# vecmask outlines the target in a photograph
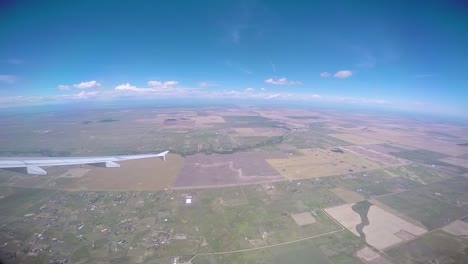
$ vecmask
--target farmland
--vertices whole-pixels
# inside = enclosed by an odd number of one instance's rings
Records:
[[[360,171],[379,168],[383,165],[376,162],[362,158],[350,152],[335,148],[333,149],[301,149],[303,156],[293,157],[286,159],[273,159],[267,160],[271,165],[289,179],[298,179],[322,177],[347,173],[356,171]]]
[[[120,162],[121,168],[105,168],[97,164],[45,168],[49,174],[40,176],[27,175],[23,169],[0,170],[0,247],[0,259],[6,263],[33,263],[66,260],[71,263],[101,262],[170,263],[260,263],[305,263],[313,258],[318,263],[407,263],[436,259],[440,262],[464,260],[466,221],[468,213],[468,182],[459,159],[466,159],[466,154],[456,156],[448,147],[468,139],[460,129],[454,128],[443,134],[437,126],[404,119],[373,119],[366,115],[293,109],[251,108],[247,107],[211,108],[195,109],[138,109],[72,112],[65,123],[62,113],[44,113],[21,122],[12,117],[5,119],[0,130],[0,154],[11,156],[84,156],[150,153],[169,150],[166,162],[153,158]],[[433,147],[418,147],[423,141],[409,142],[418,135],[437,137],[437,144],[447,143],[440,153]],[[425,257],[421,256],[439,243],[451,244]]]

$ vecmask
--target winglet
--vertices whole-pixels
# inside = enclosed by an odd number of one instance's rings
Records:
[[[120,167],[120,165],[116,163],[111,161],[107,161],[106,163],[105,161],[105,167],[110,168]]]
[[[37,166],[27,166],[27,168],[26,169],[28,174],[41,175],[45,175],[48,173],[45,170]]]
[[[156,155],[159,157],[164,161],[166,160],[166,155],[167,153],[168,155],[169,151],[165,151]]]

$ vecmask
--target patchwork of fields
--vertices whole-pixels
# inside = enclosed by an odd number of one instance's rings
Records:
[[[122,162],[120,168],[105,168],[96,166],[47,167],[47,176],[30,176],[19,170],[0,170],[0,259],[6,263],[31,263],[55,261],[65,259],[71,263],[86,263],[96,259],[104,262],[211,263],[307,263],[312,259],[317,263],[468,263],[468,170],[465,163],[468,154],[466,130],[448,125],[432,125],[409,120],[384,119],[377,121],[365,115],[322,113],[298,109],[209,108],[196,110],[190,109],[131,110],[123,112],[82,113],[62,123],[57,115],[41,116],[48,122],[17,122],[12,119],[0,131],[0,154],[7,156],[69,156],[110,155],[156,152],[167,149],[171,151],[166,160],[147,159]],[[13,144],[12,138],[25,138]],[[429,144],[433,137],[437,137],[433,146]]]

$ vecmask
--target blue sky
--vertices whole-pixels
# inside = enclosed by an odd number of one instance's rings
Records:
[[[0,103],[6,106],[30,103],[44,103],[92,100],[112,100],[116,98],[170,98],[193,97],[222,98],[251,98],[261,100],[310,100],[311,104],[318,101],[372,105],[411,110],[467,115],[468,106],[468,6],[460,1],[405,1],[221,1],[21,1],[1,4],[0,13]]]

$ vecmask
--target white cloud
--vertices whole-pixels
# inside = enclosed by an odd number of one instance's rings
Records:
[[[255,91],[255,89],[253,88],[247,88],[246,87],[245,92],[251,93]]]
[[[327,72],[324,72],[320,73],[320,76],[323,78],[327,78],[331,76],[331,74]]]
[[[78,84],[75,84],[72,86],[78,89],[92,89],[101,87],[102,85],[98,82],[94,80],[93,81],[83,82],[82,82]]]
[[[141,92],[150,91],[153,89],[149,88],[138,88],[135,86],[131,85],[128,83],[124,84],[122,84],[115,87],[115,90],[118,91],[124,91],[137,92]]]
[[[266,83],[274,85],[302,85],[302,82],[296,81],[289,81],[287,78],[283,77],[276,80],[272,78],[266,79],[265,82]]]
[[[176,81],[168,81],[164,82],[156,81],[150,81],[146,84],[151,87],[140,88],[132,85],[128,83],[116,86],[114,90],[122,92],[130,92],[143,93],[164,94],[173,94],[187,89],[178,89],[174,87],[179,83]]]
[[[14,83],[16,81],[16,77],[12,75],[0,75],[0,82],[9,83]]]
[[[259,89],[262,91],[266,91],[266,89],[262,87],[262,88]]]
[[[174,86],[178,85],[178,82],[176,81],[168,81],[164,82],[158,81],[150,81],[146,84],[149,86],[150,86],[154,88],[173,88]]]
[[[67,85],[59,85],[58,84],[57,89],[63,91],[68,91],[72,89]]]
[[[88,99],[94,97],[96,97],[100,93],[96,91],[90,92],[81,91],[81,92],[75,95],[74,94],[74,98],[79,99]]]
[[[334,75],[335,78],[343,79],[351,77],[353,75],[352,71],[348,70],[343,70],[336,72]]]

